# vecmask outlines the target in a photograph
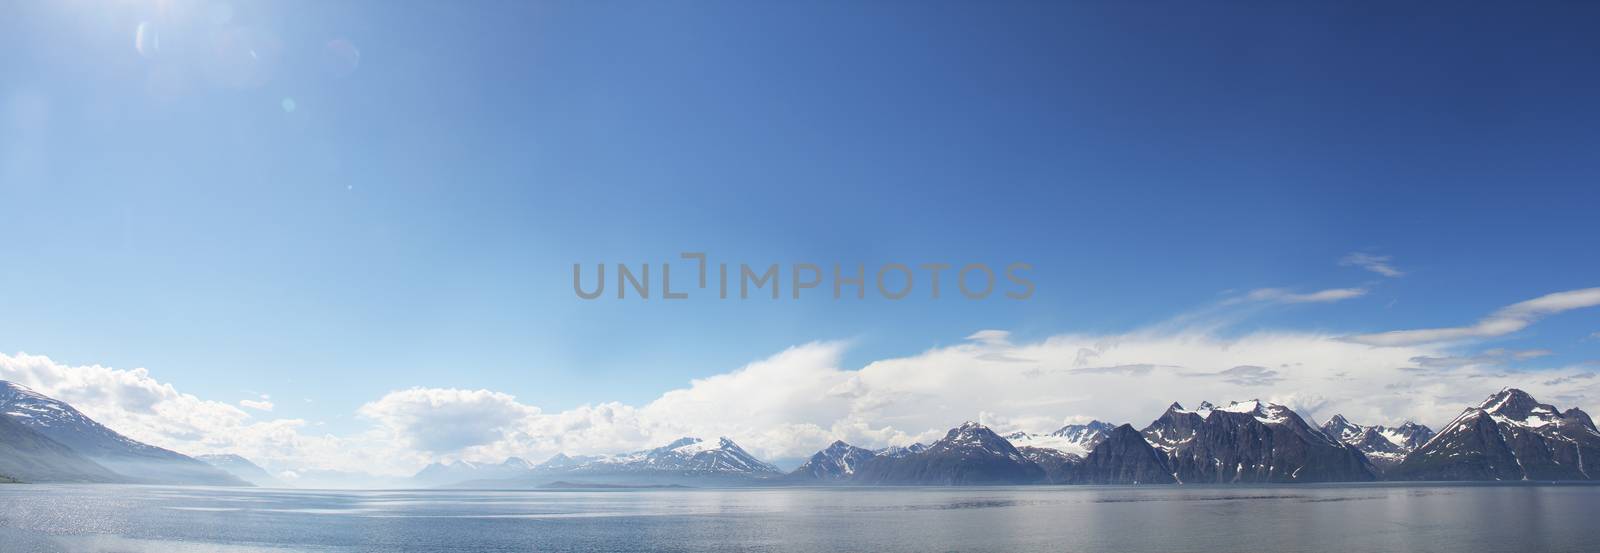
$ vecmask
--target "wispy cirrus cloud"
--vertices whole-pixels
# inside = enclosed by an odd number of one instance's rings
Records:
[[[1499,309],[1470,326],[1432,328],[1392,331],[1348,336],[1346,340],[1357,343],[1378,346],[1399,346],[1461,341],[1502,336],[1522,330],[1544,317],[1567,311],[1600,305],[1600,287],[1554,293],[1518,303]]]
[[[1340,259],[1339,264],[1343,266],[1356,266],[1383,276],[1393,278],[1403,276],[1404,272],[1397,269],[1390,264],[1391,256],[1382,256],[1359,252],[1355,252],[1347,255]]]
[[[272,402],[265,398],[258,400],[252,400],[248,399],[239,401],[239,406],[247,408],[262,411],[272,411],[275,406]]]
[[[1364,288],[1335,288],[1306,293],[1297,293],[1281,288],[1263,288],[1250,291],[1244,298],[1248,300],[1279,303],[1329,303],[1361,297],[1367,294],[1368,290]]]

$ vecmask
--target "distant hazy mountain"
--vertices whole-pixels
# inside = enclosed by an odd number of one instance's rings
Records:
[[[118,475],[86,458],[67,447],[29,428],[0,412],[0,476],[26,482],[129,482],[128,478]]]
[[[776,467],[758,459],[748,453],[727,437],[721,438],[714,444],[691,437],[685,437],[661,447],[620,455],[594,457],[569,469],[580,471],[659,471],[731,474],[743,474],[755,476],[771,476],[781,473]]]
[[[1394,480],[1592,480],[1600,477],[1600,432],[1587,414],[1576,407],[1563,412],[1553,406],[1541,403],[1522,390],[1507,388],[1491,396],[1477,407],[1468,408],[1429,441],[1409,454],[1388,475]]]
[[[0,415],[63,445],[85,458],[129,480],[146,483],[199,485],[248,486],[247,482],[205,463],[178,453],[132,440],[94,421],[66,403],[39,394],[21,385],[0,380]]]
[[[1430,439],[1435,433],[1426,426],[1410,422],[1391,428],[1382,426],[1365,426],[1354,424],[1341,415],[1335,415],[1321,427],[1321,431],[1325,434],[1362,451],[1375,466],[1385,471],[1395,466],[1409,453]]]
[[[287,488],[291,486],[272,475],[257,465],[242,456],[231,454],[196,455],[197,460],[204,462],[257,486],[275,488]]]
[[[475,463],[464,461],[456,461],[448,463],[434,463],[427,466],[412,477],[413,482],[420,486],[435,486],[475,480],[518,478],[527,475],[534,470],[534,465],[518,457],[511,457],[498,464]]]
[[[1219,408],[1204,402],[1199,410],[1189,411],[1174,403],[1163,415],[1142,431],[1148,443],[1165,454],[1167,465],[1181,483],[1304,482],[1354,482],[1375,480],[1378,472],[1361,452],[1311,427],[1294,411],[1281,405],[1251,400]]]
[[[815,454],[789,475],[792,479],[825,482],[834,482],[846,480],[854,476],[857,467],[869,460],[879,455],[874,451],[850,445],[842,441],[835,441],[828,447]]]
[[[873,451],[876,455],[887,457],[894,458],[919,453],[927,449],[926,445],[919,443],[914,443],[908,446],[892,446]]]
[[[743,486],[777,481],[784,474],[774,466],[754,457],[728,438],[720,438],[714,443],[686,436],[661,447],[616,455],[574,456],[559,454],[533,467],[525,473],[511,478],[487,478],[462,481],[452,487],[496,488],[521,488],[538,487],[555,482],[577,485],[597,484],[634,486],[639,485]]]
[[[543,462],[535,466],[535,469],[544,470],[570,468],[594,461],[598,460],[602,457],[596,456],[569,456],[563,453],[557,453]]]
[[[1040,483],[1046,481],[1045,470],[1026,457],[1007,440],[986,427],[974,422],[969,422],[949,431],[945,436],[922,451],[897,457],[877,456],[870,459],[857,469],[853,480],[860,483],[875,484],[1019,484]]]

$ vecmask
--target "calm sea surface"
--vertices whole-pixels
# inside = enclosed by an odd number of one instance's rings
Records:
[[[1228,487],[1127,487],[696,489],[494,492],[418,491],[341,492],[117,486],[0,485],[0,551],[197,552],[370,551],[374,552],[515,551],[982,551],[1185,552],[1272,551],[1313,552],[1463,551],[1600,552],[1600,486],[1363,485]]]

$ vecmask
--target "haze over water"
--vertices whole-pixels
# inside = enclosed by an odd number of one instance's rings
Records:
[[[67,485],[0,486],[0,550],[7,552],[80,551],[100,552],[465,551],[991,551],[1174,552],[1261,551],[1489,551],[1572,552],[1592,550],[1600,535],[1592,515],[1600,505],[1600,487],[1533,485],[1372,485],[1264,486],[687,489],[576,491],[323,491]]]

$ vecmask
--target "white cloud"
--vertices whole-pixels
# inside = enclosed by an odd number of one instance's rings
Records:
[[[1561,312],[1600,305],[1600,288],[1589,288],[1550,294],[1511,305],[1500,309],[1470,326],[1406,330],[1357,335],[1348,337],[1348,341],[1377,346],[1399,346],[1458,341],[1501,336],[1522,330],[1543,317]]]
[[[485,390],[435,389],[414,388],[407,390],[392,392],[377,400],[363,405],[358,414],[376,421],[417,450],[430,453],[453,453],[469,447],[480,446],[505,439],[508,432],[539,412],[537,408],[518,403],[512,395]]]
[[[1338,262],[1342,266],[1356,266],[1381,275],[1392,278],[1402,276],[1406,274],[1389,264],[1391,256],[1380,256],[1359,252],[1346,255]]]
[[[249,399],[239,401],[239,405],[243,407],[263,411],[272,411],[275,405],[270,401],[264,399],[260,400],[247,400]]]
[[[1435,364],[1428,360],[1451,358],[1447,350],[1421,346],[1371,347],[1313,333],[1260,333],[1230,338],[1204,333],[1131,333],[1114,335],[1063,335],[1032,343],[1014,343],[994,333],[977,333],[968,342],[907,357],[878,360],[856,370],[839,369],[840,343],[814,343],[796,347],[729,373],[693,382],[641,407],[608,404],[534,416],[505,440],[463,451],[463,457],[492,461],[513,454],[535,459],[555,453],[607,453],[654,446],[681,435],[732,437],[754,453],[769,458],[805,456],[837,438],[868,447],[932,440],[963,420],[979,420],[1003,430],[1049,431],[1066,422],[1093,418],[1143,427],[1170,402],[1225,401],[1258,398],[1282,402],[1323,420],[1339,411],[1359,422],[1393,424],[1409,418],[1437,426],[1502,386],[1520,386],[1548,401],[1571,405],[1600,397],[1600,387],[1582,367],[1509,372],[1501,362],[1537,353],[1505,351],[1481,358],[1459,357]]]
[[[177,391],[171,384],[155,380],[146,369],[116,369],[96,365],[74,366],[58,363],[44,356],[21,353],[13,356],[0,353],[0,379],[20,383],[46,395],[67,402],[102,424],[134,439],[189,454],[236,453],[269,467],[274,466],[359,470],[369,467],[385,467],[395,463],[414,464],[426,457],[386,446],[393,440],[375,431],[346,436],[306,435],[307,421],[296,419],[255,420],[240,408],[224,402],[207,400]]]
[[[0,378],[16,381],[74,404],[98,420],[137,439],[189,453],[236,452],[278,472],[358,471],[402,476],[435,459],[497,461],[513,455],[537,461],[557,452],[573,454],[613,453],[657,446],[680,436],[729,437],[767,459],[806,456],[837,438],[868,448],[932,440],[963,420],[981,420],[1002,430],[1049,431],[1065,423],[1097,419],[1143,427],[1173,401],[1192,404],[1257,398],[1285,403],[1321,420],[1340,412],[1361,423],[1393,424],[1409,419],[1437,426],[1502,386],[1518,386],[1553,404],[1591,408],[1600,397],[1600,379],[1592,366],[1507,369],[1549,353],[1542,350],[1467,351],[1432,343],[1366,344],[1329,333],[1257,332],[1239,336],[1165,326],[1151,330],[1106,334],[1067,334],[1023,342],[1000,330],[979,330],[960,343],[850,368],[840,367],[845,343],[815,342],[792,347],[734,370],[695,380],[643,404],[599,403],[550,412],[494,390],[413,388],[394,391],[360,406],[358,413],[373,427],[344,436],[320,434],[316,425],[295,419],[256,420],[237,406],[184,394],[143,370],[63,365],[37,355],[0,356]],[[1495,316],[1523,320],[1587,304],[1586,295],[1566,293],[1506,307]]]
[[[1369,292],[1363,288],[1345,288],[1327,289],[1314,292],[1301,294],[1278,288],[1255,289],[1246,295],[1246,299],[1253,301],[1263,301],[1281,303],[1330,303],[1360,297]]]

